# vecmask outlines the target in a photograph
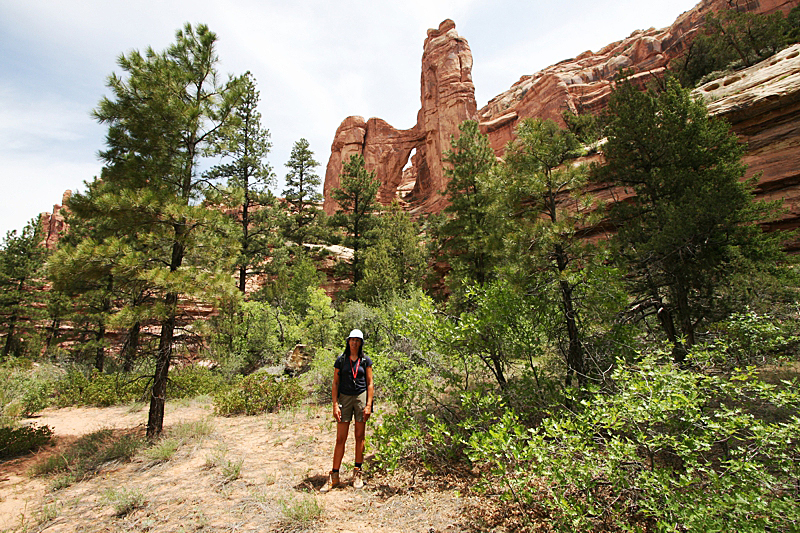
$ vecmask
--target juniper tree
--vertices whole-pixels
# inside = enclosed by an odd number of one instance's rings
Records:
[[[609,106],[608,142],[603,147],[607,164],[597,170],[600,178],[633,191],[636,195],[629,201],[616,203],[611,214],[618,227],[616,241],[628,272],[627,278],[639,310],[656,314],[667,338],[674,346],[675,361],[682,361],[687,351],[696,341],[695,333],[700,323],[712,316],[717,308],[720,292],[730,278],[742,268],[773,264],[780,255],[780,234],[765,235],[757,224],[775,215],[775,205],[755,202],[751,184],[744,181],[746,168],[741,159],[744,149],[725,121],[710,117],[702,101],[696,100],[674,80],[669,79],[663,92],[642,91],[625,82],[613,92]]]

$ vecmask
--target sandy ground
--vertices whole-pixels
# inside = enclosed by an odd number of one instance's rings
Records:
[[[164,532],[191,532],[311,531],[328,532],[446,532],[475,531],[469,512],[482,506],[460,483],[419,484],[416,477],[401,474],[385,477],[370,474],[368,461],[366,487],[357,491],[349,484],[353,459],[352,432],[343,464],[344,486],[324,495],[318,491],[328,475],[336,431],[328,407],[306,406],[279,413],[248,417],[214,417],[210,404],[167,405],[165,434],[171,425],[192,420],[208,419],[214,428],[210,436],[185,442],[168,462],[156,463],[141,455],[128,463],[109,463],[95,477],[58,490],[51,490],[48,478],[32,478],[26,473],[32,464],[57,451],[59,446],[40,451],[37,455],[0,463],[0,531],[92,532],[133,531]],[[81,435],[105,428],[128,429],[145,427],[147,415],[146,407],[116,407],[47,409],[34,422],[52,427],[61,446]],[[106,497],[109,490],[140,490],[146,497],[145,506],[119,518]],[[322,508],[321,518],[308,524],[291,515],[303,505]],[[225,480],[224,465],[240,463],[240,477],[232,481]]]

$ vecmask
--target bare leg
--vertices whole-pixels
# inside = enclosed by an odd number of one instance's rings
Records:
[[[339,470],[340,468],[345,451],[345,447],[349,429],[350,422],[339,422],[337,425],[337,431],[333,462],[333,470]],[[362,440],[362,455],[363,453],[363,438]],[[356,429],[358,426],[357,422]]]
[[[364,450],[365,446],[365,438],[366,422],[361,422],[355,421],[355,463],[363,463]]]

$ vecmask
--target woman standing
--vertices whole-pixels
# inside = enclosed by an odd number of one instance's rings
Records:
[[[363,455],[364,451],[366,423],[371,414],[374,392],[372,360],[363,354],[363,333],[357,329],[350,331],[343,354],[338,357],[334,365],[334,373],[332,389],[333,414],[337,424],[337,433],[333,459],[333,467],[326,483],[320,491],[326,492],[339,485],[339,471],[343,458],[351,420],[355,415],[355,467],[353,473],[353,487],[359,489],[363,487],[362,472]]]

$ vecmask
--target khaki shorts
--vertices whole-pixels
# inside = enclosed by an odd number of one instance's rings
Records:
[[[339,394],[338,399],[339,406],[341,410],[341,422],[346,423],[350,423],[355,412],[356,422],[364,422],[363,412],[366,404],[367,394],[366,391],[356,396],[343,394]]]

